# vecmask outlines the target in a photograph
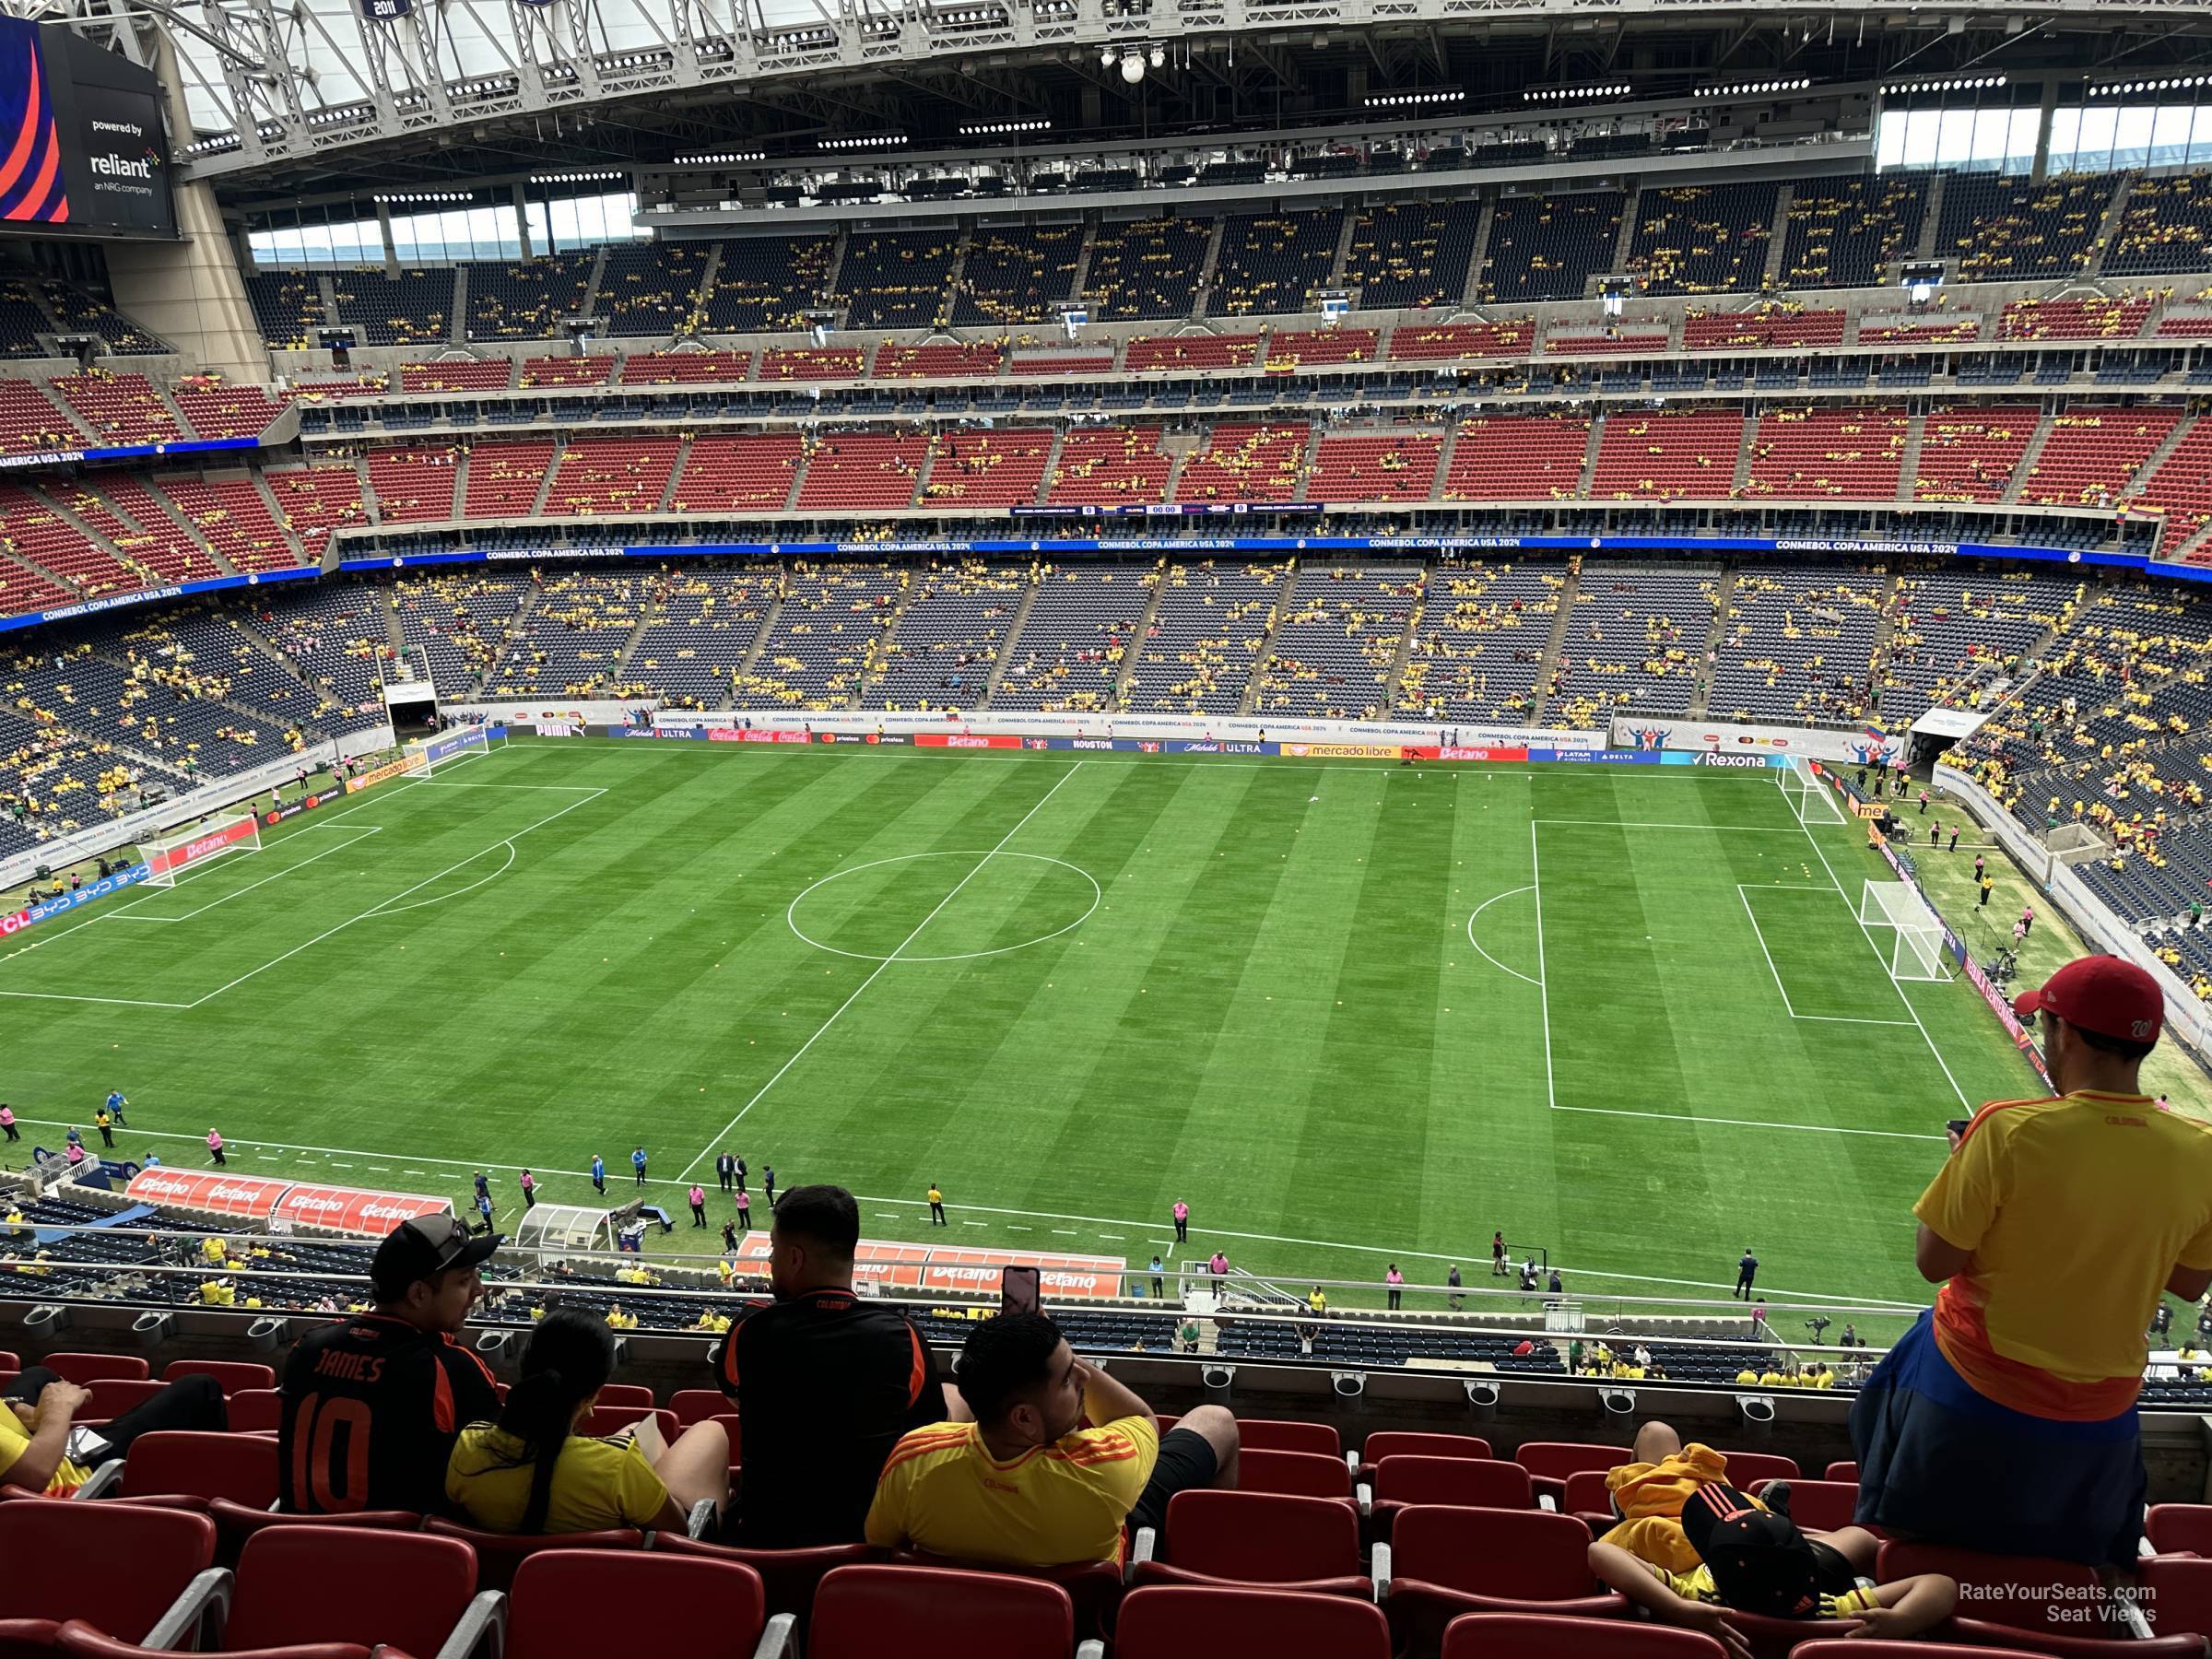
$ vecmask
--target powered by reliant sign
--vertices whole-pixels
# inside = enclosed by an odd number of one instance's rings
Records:
[[[41,29],[41,42],[70,204],[69,225],[90,232],[126,236],[174,236],[175,229],[168,146],[157,80],[151,74],[57,25]]]

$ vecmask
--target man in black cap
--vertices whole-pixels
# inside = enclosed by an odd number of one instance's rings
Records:
[[[441,1501],[447,1463],[460,1428],[497,1417],[500,1398],[483,1361],[454,1340],[483,1291],[479,1269],[504,1241],[499,1236],[473,1235],[455,1216],[441,1213],[406,1221],[385,1237],[371,1263],[374,1312],[348,1316],[312,1330],[294,1345],[284,1367],[279,1438],[280,1508],[291,1512],[335,1513],[371,1510],[435,1511]]]
[[[1735,1488],[1712,1481],[1697,1486],[1686,1498],[1679,1520],[1700,1563],[1686,1571],[1668,1570],[1612,1544],[1594,1542],[1588,1548],[1593,1574],[1660,1620],[1708,1632],[1741,1659],[1752,1651],[1743,1632],[1722,1618],[1724,1608],[1776,1618],[1853,1620],[1865,1636],[1895,1639],[1914,1635],[1948,1618],[1959,1597],[1955,1580],[1927,1573],[1877,1585],[1864,1576],[1876,1561],[1879,1540],[1858,1526],[1812,1536],[1798,1529],[1786,1514],[1786,1483],[1769,1482],[1764,1511]]]

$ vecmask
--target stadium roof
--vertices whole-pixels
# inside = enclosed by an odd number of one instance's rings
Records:
[[[205,0],[189,10],[114,0],[58,0],[87,31],[116,36],[152,16],[174,41],[196,142],[178,145],[187,167],[254,194],[444,182],[559,167],[655,165],[688,153],[741,149],[819,166],[830,138],[906,141],[924,147],[1006,141],[963,128],[1045,121],[1057,135],[1217,136],[1387,112],[1372,101],[1394,92],[1441,94],[1471,115],[1531,107],[1530,93],[1631,85],[1636,96],[1674,96],[1767,76],[1861,85],[1898,75],[2145,72],[2204,63],[2212,20],[2204,6],[2173,0],[1968,0],[1938,7],[1885,4],[1747,5],[1741,0]],[[1107,47],[1165,57],[1130,80]],[[149,62],[159,47],[140,35],[134,53]]]

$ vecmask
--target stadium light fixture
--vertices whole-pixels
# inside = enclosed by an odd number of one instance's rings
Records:
[[[678,166],[717,166],[761,162],[767,159],[764,151],[740,151],[677,156],[673,164]]]
[[[1132,51],[1121,60],[1121,75],[1124,82],[1133,86],[1142,82],[1145,76],[1145,61],[1141,53]]]
[[[408,193],[377,194],[371,198],[375,204],[384,206],[417,206],[463,204],[471,203],[476,199],[472,192],[412,192]]]
[[[1364,100],[1365,107],[1376,109],[1429,106],[1462,101],[1467,97],[1464,90],[1456,88],[1436,88],[1385,92],[1370,94]]]
[[[1809,76],[1791,79],[1717,85],[1701,88],[1696,96],[1711,98],[1760,95],[1806,90],[1814,84]]]
[[[2109,83],[2093,88],[2092,96],[2104,97],[2131,95],[2144,93],[2201,89],[2212,87],[2212,76],[2199,76],[2166,77],[2154,80],[2140,80],[2125,83]]]
[[[529,182],[534,184],[581,182],[620,182],[627,175],[614,171],[571,171],[532,174]]]
[[[1524,102],[1559,102],[1627,99],[1632,95],[1633,88],[1626,83],[1578,88],[1556,88],[1524,92]]]
[[[971,137],[1014,135],[1052,130],[1053,123],[1048,119],[1039,118],[1020,121],[962,124],[958,129],[959,135]]]
[[[909,139],[902,131],[878,134],[859,135],[819,140],[818,147],[825,151],[847,150],[892,147],[905,145]]]
[[[1165,67],[1166,56],[1163,47],[1156,43],[1149,50],[1148,60],[1150,65],[1154,70]]]
[[[2008,77],[2003,75],[1987,76],[1954,77],[1897,84],[1885,88],[1885,94],[1906,94],[1930,92],[1974,91],[2001,88],[2008,85]]]

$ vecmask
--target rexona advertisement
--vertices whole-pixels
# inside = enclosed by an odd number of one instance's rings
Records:
[[[167,236],[175,234],[166,140],[155,76],[70,32],[66,27],[0,18],[0,229],[29,230],[66,227],[94,234]]]

